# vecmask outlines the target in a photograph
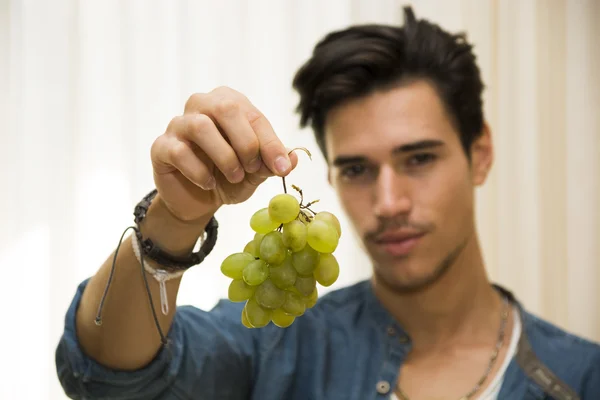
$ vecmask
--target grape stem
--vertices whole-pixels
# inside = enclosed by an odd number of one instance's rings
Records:
[[[297,191],[300,195],[301,199],[300,200],[300,204],[302,207],[303,199],[304,201],[303,197],[303,193],[301,189],[295,185],[292,185],[292,188]]]
[[[307,208],[316,203],[319,202],[319,199],[315,200],[314,200],[310,202],[304,206],[302,207]]]
[[[302,209],[300,212],[300,214],[307,220],[305,221],[310,222],[312,218],[309,214],[305,213]]]
[[[288,156],[289,155],[296,150],[301,150],[305,152],[308,156],[310,160],[312,160],[312,156],[309,150],[303,147],[297,147],[292,149],[288,152]],[[285,194],[286,193],[287,195],[287,189],[285,179],[285,177],[282,177],[283,189]]]

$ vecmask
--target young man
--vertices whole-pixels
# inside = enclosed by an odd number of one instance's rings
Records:
[[[408,8],[404,27],[360,26],[329,34],[315,49],[312,57],[298,73],[293,84],[300,94],[301,123],[311,125],[328,164],[330,181],[373,263],[373,279],[328,294],[288,328],[246,329],[240,322],[241,305],[225,301],[209,312],[182,306],[174,312],[152,314],[138,259],[128,238],[115,256],[115,272],[107,297],[103,296],[114,260],[110,257],[95,276],[81,285],[67,315],[65,331],[55,354],[59,378],[67,394],[74,399],[254,399],[262,400],[377,399],[600,399],[600,347],[565,332],[529,314],[508,291],[488,282],[475,228],[474,188],[484,183],[493,161],[492,140],[483,116],[481,95],[483,86],[471,47],[462,36],[452,35],[423,20],[416,20]],[[170,266],[184,263],[206,226],[212,236],[212,216],[221,206],[244,202],[269,175],[287,176],[297,162],[275,135],[266,117],[239,93],[227,87],[190,97],[183,115],[173,119],[166,132],[154,142],[151,153],[157,192],[139,223],[141,240],[151,239],[161,252],[159,258],[146,248],[141,255],[152,268],[168,270],[172,278],[166,282],[167,303],[173,311],[180,278]],[[160,287],[151,277],[147,279],[156,309],[160,309]],[[163,346],[154,322],[169,336],[168,346]],[[103,298],[102,325],[94,323]]]

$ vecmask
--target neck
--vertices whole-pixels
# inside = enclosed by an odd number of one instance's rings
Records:
[[[502,303],[500,295],[492,287],[487,277],[478,241],[473,236],[446,273],[435,282],[421,291],[410,293],[399,293],[383,284],[375,277],[373,281],[375,293],[384,307],[392,314],[411,338],[414,350],[446,346],[451,343],[461,342],[468,337],[470,341],[477,340],[488,341],[491,335],[496,335],[499,326]]]

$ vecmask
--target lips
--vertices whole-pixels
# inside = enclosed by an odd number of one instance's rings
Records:
[[[406,256],[410,254],[418,244],[425,233],[421,232],[386,232],[379,235],[374,239],[375,245],[384,252],[391,256],[398,257]]]

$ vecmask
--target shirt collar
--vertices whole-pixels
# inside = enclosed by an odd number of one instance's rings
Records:
[[[400,333],[407,336],[406,332],[389,312],[381,303],[375,294],[372,281],[371,279],[364,281],[364,285],[367,309],[368,314],[378,327],[384,330],[389,330],[390,327],[397,330]],[[508,299],[510,304],[516,306],[519,311],[523,328],[525,328],[525,323],[528,322],[524,320],[525,311],[521,303],[516,298],[512,292],[505,288],[497,284],[492,284],[492,287],[498,291]]]

